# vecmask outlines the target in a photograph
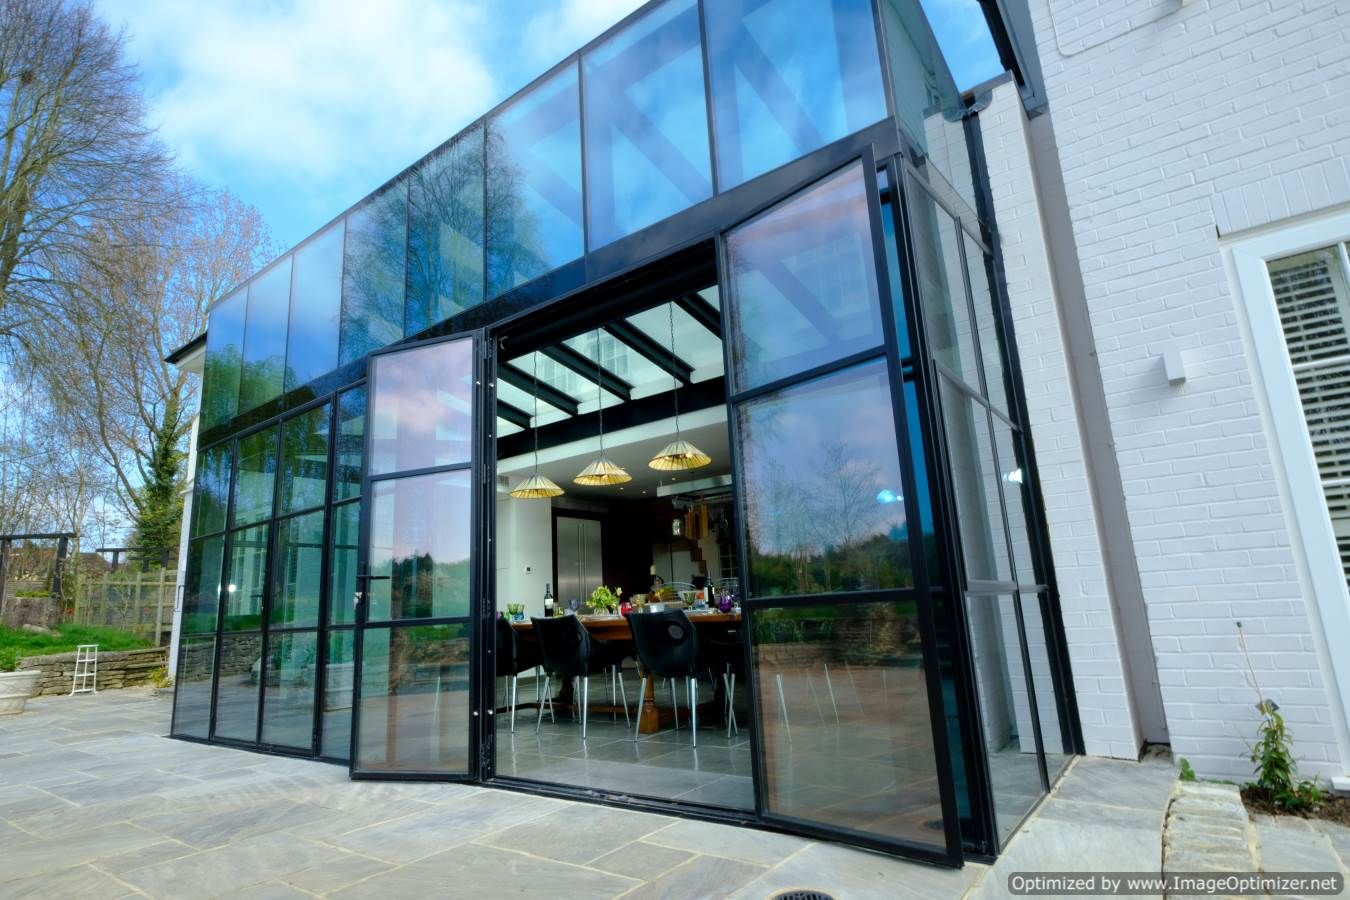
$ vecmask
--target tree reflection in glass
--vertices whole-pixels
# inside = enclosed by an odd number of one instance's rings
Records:
[[[407,200],[407,183],[404,179],[371,199],[347,217],[339,360],[341,366],[402,338],[404,309]]]
[[[457,471],[383,481],[374,484],[371,517],[370,572],[388,578],[371,581],[368,613],[371,621],[440,617],[468,616],[471,530],[469,515],[471,504],[469,471]]]
[[[806,383],[741,405],[739,412],[750,557],[750,592],[757,596],[807,594],[902,587],[913,584],[898,453],[884,361],[878,360]]]
[[[468,130],[420,164],[410,177],[406,316],[405,333],[411,335],[480,303],[483,298],[484,178],[484,128],[478,127]]]

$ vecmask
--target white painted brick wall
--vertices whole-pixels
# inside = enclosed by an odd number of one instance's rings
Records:
[[[1243,621],[1261,685],[1283,708],[1305,773],[1344,775],[1343,749],[1337,745],[1325,673],[1320,669],[1289,532],[1235,304],[1219,254],[1218,235],[1350,201],[1350,3],[1345,0],[1198,0],[1186,4],[1084,0],[1030,0],[1124,488],[1132,538],[1137,551],[1173,749],[1203,774],[1241,778],[1251,773],[1245,752],[1255,725],[1254,697],[1236,641],[1233,623]],[[1058,349],[1051,332],[1017,323],[1030,394],[1035,376]],[[1075,449],[1067,436],[1050,437],[1032,415],[1043,467],[1062,465]],[[1182,349],[1189,377],[1180,389],[1168,386],[1158,357],[1169,343]],[[1070,560],[1055,546],[1061,573]],[[1109,26],[1087,39],[1095,20]]]
[[[995,89],[993,102],[978,116],[1000,237],[1009,299],[1019,348],[1028,415],[1035,447],[1085,747],[1089,754],[1136,759],[1141,741],[1128,700],[1118,632],[1111,611],[1105,560],[1090,497],[1085,445],[1080,432],[1031,159],[1030,139],[1016,88],[1007,82]]]

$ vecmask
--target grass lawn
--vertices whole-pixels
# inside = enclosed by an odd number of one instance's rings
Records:
[[[132,633],[110,628],[90,626],[62,625],[57,628],[59,636],[32,633],[0,626],[0,671],[10,671],[16,668],[18,659],[25,657],[74,651],[79,644],[98,644],[101,652],[126,650],[152,646],[150,642]]]

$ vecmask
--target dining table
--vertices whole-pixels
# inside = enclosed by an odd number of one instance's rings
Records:
[[[626,645],[631,651],[634,641],[625,615],[588,615],[578,614],[578,618],[589,634],[598,639]],[[647,679],[643,698],[639,698],[638,734],[655,734],[674,719],[674,709],[658,706],[655,699],[655,679]],[[743,618],[739,611],[724,612],[712,610],[687,610],[689,620],[698,630],[737,631]],[[720,721],[725,702],[725,686],[721,680],[714,678],[715,694],[712,701],[699,704],[699,716],[716,715]],[[529,619],[510,623],[521,641],[528,644],[536,643],[533,626]],[[570,680],[565,680],[553,702],[554,706],[570,708],[575,704]],[[612,705],[590,704],[591,712],[622,712],[624,707]],[[517,708],[537,708],[538,703],[520,703]],[[641,611],[629,615],[644,615]],[[630,655],[637,657],[634,650]]]

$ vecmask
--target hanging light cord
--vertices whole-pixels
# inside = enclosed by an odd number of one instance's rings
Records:
[[[599,438],[600,456],[604,456],[603,406],[601,351],[601,343],[600,330],[597,326],[596,337],[597,389]]]
[[[532,389],[533,409],[533,416],[532,423],[534,450],[534,468],[536,475],[538,468],[538,402],[539,404],[537,387],[538,383],[537,371],[538,367],[538,351],[536,350],[533,356],[533,385]]]
[[[679,383],[674,371],[674,363],[676,359],[673,316],[674,303],[670,302],[668,306],[671,365],[674,405],[674,414],[676,433],[676,438],[680,436],[678,393]]]

